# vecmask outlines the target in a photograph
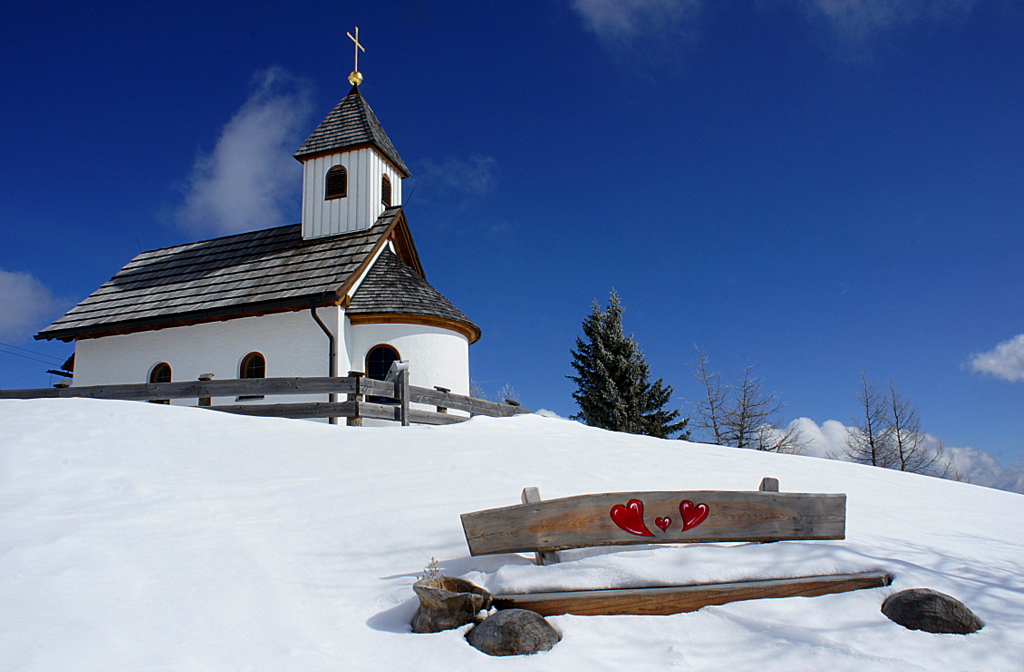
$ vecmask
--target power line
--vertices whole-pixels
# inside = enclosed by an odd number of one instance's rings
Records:
[[[62,358],[32,350],[13,345],[8,343],[0,342],[0,346],[11,348],[25,352],[31,353],[39,356],[48,357],[56,361],[63,363],[64,360]],[[10,354],[18,354],[16,353],[7,353]]]
[[[11,352],[1,349],[0,350],[0,354],[8,354],[39,362],[48,365],[53,365],[53,362],[22,354],[15,352]]]

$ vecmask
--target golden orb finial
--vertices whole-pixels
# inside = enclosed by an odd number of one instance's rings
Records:
[[[354,42],[354,71],[349,75],[348,80],[353,86],[357,86],[363,82],[363,76],[358,69],[358,61],[359,51],[361,50],[365,52],[365,48],[358,40],[359,31],[358,27],[355,27],[355,37],[351,33],[347,33],[348,37]]]

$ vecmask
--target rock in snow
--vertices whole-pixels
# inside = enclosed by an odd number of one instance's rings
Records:
[[[882,603],[882,612],[894,622],[911,630],[920,630],[933,633],[969,634],[984,628],[984,624],[968,607],[958,600],[946,594],[928,589],[907,589],[891,595]]]
[[[414,583],[413,588],[420,600],[420,604],[412,620],[413,633],[433,633],[456,628],[468,623],[474,623],[478,612],[489,609],[492,601],[491,593],[468,581],[450,576],[427,577]]]
[[[549,650],[560,641],[561,636],[543,617],[534,612],[521,609],[509,609],[496,612],[470,631],[466,638],[472,646],[489,655],[496,656],[525,655]]]

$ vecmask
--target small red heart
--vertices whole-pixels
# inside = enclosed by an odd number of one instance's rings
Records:
[[[657,526],[663,531],[666,531],[671,524],[672,520],[670,517],[658,517],[655,521]]]
[[[610,512],[611,519],[617,526],[626,531],[637,536],[654,536],[648,529],[643,521],[643,503],[638,500],[632,499],[624,506],[620,504],[613,506]]]
[[[704,503],[700,503],[695,505],[689,500],[685,500],[680,503],[679,509],[683,520],[683,532],[699,525],[706,519],[709,513],[708,506]]]

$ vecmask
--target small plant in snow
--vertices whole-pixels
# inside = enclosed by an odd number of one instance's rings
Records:
[[[425,566],[423,574],[419,577],[422,579],[431,578],[437,578],[440,574],[440,569],[439,562],[435,557],[431,556],[429,563]]]

